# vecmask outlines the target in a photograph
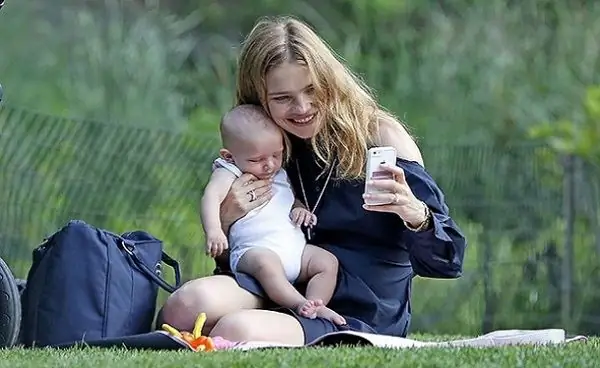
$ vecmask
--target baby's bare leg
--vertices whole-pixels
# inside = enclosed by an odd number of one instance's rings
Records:
[[[277,304],[283,307],[294,309],[298,309],[307,302],[306,298],[299,293],[287,279],[283,267],[282,263],[278,255],[269,249],[257,247],[247,250],[241,258],[238,265],[238,271],[246,273],[256,278],[263,288],[270,299]]]
[[[309,244],[307,244],[302,255],[302,263],[299,281],[308,281],[306,292],[306,299],[315,301],[319,300],[321,303],[326,304],[330,301],[336,286],[338,269],[338,262],[337,258],[327,251],[319,247]]]
[[[302,256],[302,267],[299,281],[308,281],[306,292],[306,298],[308,301],[300,311],[300,314],[306,317],[315,316],[328,319],[338,324],[345,324],[344,318],[330,309],[326,307],[333,295],[336,286],[338,270],[338,261],[336,257],[322,248],[307,244]]]

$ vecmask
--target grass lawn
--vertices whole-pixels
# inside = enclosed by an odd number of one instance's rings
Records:
[[[575,342],[568,345],[548,347],[512,347],[480,349],[442,349],[438,348],[393,350],[388,350],[373,348],[319,348],[280,350],[268,350],[244,352],[219,352],[207,353],[115,350],[90,348],[74,350],[28,350],[22,349],[0,350],[0,367],[111,367],[118,366],[147,367],[217,367],[221,368],[248,367],[268,368],[273,367],[326,367],[330,368],[343,367],[459,367],[597,367],[600,348],[600,338],[594,338],[586,342]],[[437,337],[419,335],[410,337],[418,340],[441,339]]]
[[[217,367],[221,368],[238,367],[258,367],[263,368],[278,367],[329,367],[376,367],[380,366],[395,367],[569,367],[587,367],[598,366],[600,346],[600,338],[594,338],[586,342],[577,342],[567,345],[548,347],[522,347],[451,349],[430,348],[395,350],[388,350],[373,348],[317,348],[282,350],[268,350],[244,352],[220,352],[206,353],[116,350],[90,348],[75,350],[28,350],[22,349],[0,350],[0,367],[105,367],[124,366],[147,367]],[[432,336],[410,336],[419,340],[432,339]]]

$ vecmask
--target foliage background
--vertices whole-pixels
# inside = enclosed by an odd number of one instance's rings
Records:
[[[463,278],[451,281],[417,279],[414,286],[413,331],[471,334],[502,328],[567,328],[570,333],[596,333],[600,328],[598,302],[600,237],[599,204],[600,72],[600,5],[597,1],[503,0],[346,0],[296,1],[182,0],[8,1],[0,15],[0,77],[6,93],[0,112],[0,254],[19,277],[26,276],[32,248],[72,217],[119,232],[141,227],[166,241],[168,252],[180,259],[187,279],[212,272],[213,262],[202,255],[203,238],[196,207],[219,144],[216,127],[220,114],[232,104],[235,60],[239,42],[259,16],[288,13],[308,21],[377,92],[382,103],[408,123],[422,148],[427,168],[445,191],[454,216],[470,240]]]

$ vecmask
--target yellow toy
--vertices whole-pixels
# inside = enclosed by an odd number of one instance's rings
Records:
[[[207,317],[205,313],[200,313],[197,318],[194,327],[193,332],[191,333],[187,331],[180,331],[167,324],[162,324],[161,328],[171,335],[182,340],[196,352],[201,351],[209,352],[215,350],[215,343],[211,337],[206,337],[201,335],[202,329],[206,321]]]

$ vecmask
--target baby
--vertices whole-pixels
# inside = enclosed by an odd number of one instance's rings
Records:
[[[271,300],[281,306],[295,310],[299,315],[309,318],[326,318],[338,324],[345,324],[344,318],[325,306],[331,299],[336,283],[338,269],[337,258],[322,248],[307,244],[300,226],[308,222],[310,227],[316,224],[316,216],[307,210],[295,197],[286,173],[282,166],[284,159],[284,141],[282,132],[259,106],[242,105],[234,108],[223,116],[220,129],[223,147],[220,151],[220,157],[214,161],[212,175],[204,191],[201,203],[201,217],[206,239],[206,251],[214,257],[220,255],[223,250],[230,248],[230,266],[233,271],[246,273],[257,279]],[[233,182],[241,173],[251,173],[259,179],[272,180],[273,196],[269,201],[238,220],[231,226],[228,239],[223,231],[220,220],[220,207]],[[308,281],[306,297],[299,293],[292,283]]]

